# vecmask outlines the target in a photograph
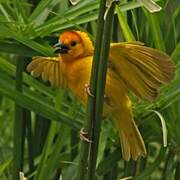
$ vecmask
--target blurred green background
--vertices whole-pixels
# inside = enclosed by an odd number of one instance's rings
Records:
[[[4,180],[9,179],[18,179],[18,172],[22,171],[28,179],[43,180],[54,180],[62,178],[64,180],[74,180],[78,165],[79,149],[79,130],[82,126],[85,115],[85,110],[70,93],[62,89],[57,89],[50,87],[48,83],[44,83],[39,79],[32,78],[26,71],[26,66],[30,61],[32,56],[42,55],[43,56],[54,56],[52,45],[57,42],[59,34],[66,29],[78,29],[88,32],[92,40],[94,41],[96,34],[99,1],[89,0],[81,0],[74,6],[67,0],[0,0],[0,179]],[[114,17],[112,39],[113,42],[138,40],[143,42],[147,45],[164,51],[171,56],[176,65],[176,77],[169,85],[162,87],[160,95],[155,102],[151,104],[141,101],[132,95],[133,103],[133,111],[148,150],[148,155],[146,159],[141,159],[137,161],[124,162],[121,158],[119,140],[117,133],[111,121],[103,121],[99,149],[98,160],[96,174],[98,180],[115,180],[127,177],[140,180],[150,179],[155,180],[163,180],[180,179],[180,65],[179,61],[180,57],[180,4],[179,0],[163,0],[155,1],[163,8],[160,12],[151,14],[138,1],[122,0],[116,7],[116,13]],[[167,147],[163,147],[166,145],[166,135],[167,137]]]

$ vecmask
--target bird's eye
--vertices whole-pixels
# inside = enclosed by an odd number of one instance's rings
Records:
[[[74,46],[78,43],[76,41],[72,41],[71,44],[71,46]]]

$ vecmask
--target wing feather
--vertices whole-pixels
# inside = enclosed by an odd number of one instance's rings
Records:
[[[55,67],[54,69],[55,64],[53,63],[51,63],[51,65],[49,69],[49,80],[52,86],[54,86],[55,82],[54,84],[55,77],[55,73],[54,75],[55,72],[54,71]]]
[[[152,101],[157,97],[159,90],[160,86],[167,83],[174,78],[175,66],[168,55],[158,50],[145,46],[141,43],[131,42],[133,43],[117,43],[111,44],[109,60],[109,67],[115,71],[119,78],[121,78],[127,87],[129,89],[133,91],[136,95],[142,99]]]
[[[60,58],[58,57],[34,57],[30,63],[27,67],[27,71],[32,73],[31,74],[32,76],[37,77],[41,76],[43,81],[48,81],[50,82],[52,86],[56,86],[56,87],[61,85],[60,82],[60,69],[59,62]]]
[[[60,79],[59,75],[60,77],[59,66],[55,66],[56,70],[55,72],[56,80],[55,86],[58,87],[60,84]]]

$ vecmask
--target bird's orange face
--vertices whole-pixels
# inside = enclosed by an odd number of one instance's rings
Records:
[[[62,33],[59,38],[59,42],[53,47],[57,50],[55,50],[56,53],[60,53],[63,59],[69,61],[79,58],[83,55],[85,50],[83,44],[83,42],[79,34],[74,31],[67,31],[63,33]]]

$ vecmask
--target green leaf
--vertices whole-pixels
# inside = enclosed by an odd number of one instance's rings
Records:
[[[166,148],[162,147],[161,148],[161,149],[157,157],[153,163],[138,175],[133,178],[133,180],[143,180],[149,178],[156,169],[157,169],[164,158],[166,150]]]
[[[165,46],[163,37],[160,24],[162,22],[159,19],[159,18],[158,14],[154,13],[156,14],[152,14],[146,11],[144,11],[145,14],[150,24],[151,33],[150,33],[154,41],[154,44],[156,48],[161,50],[164,51],[165,51]]]
[[[160,11],[162,8],[152,0],[138,0],[148,11],[152,13]]]
[[[98,167],[97,168],[96,173],[100,176],[104,175],[105,174],[111,170],[116,164],[120,159],[121,158],[120,153],[120,149],[118,148],[112,152],[109,156],[103,159],[104,160],[100,162]]]
[[[10,54],[15,54],[17,55],[30,57],[35,56],[39,56],[43,54],[38,52],[37,51],[30,48],[22,44],[18,43],[10,42],[6,42],[2,41],[1,43],[0,41],[0,51],[3,52]]]
[[[178,61],[180,57],[180,41],[172,53],[171,56],[172,59],[176,61],[174,62],[178,62]]]
[[[36,6],[31,15],[29,18],[29,22],[30,20],[31,22],[35,20],[36,18],[42,14],[45,9],[49,6],[52,1],[53,0],[41,0],[37,6]]]
[[[36,89],[47,96],[51,98],[52,98],[56,95],[55,94],[52,90],[52,89],[46,86],[42,83],[41,83],[37,80],[31,76],[26,73],[23,73],[23,77],[24,83]],[[9,77],[10,76],[14,78],[15,76],[16,67],[12,64],[10,63],[6,60],[0,57],[0,71],[1,71],[4,73],[2,74],[7,73]]]
[[[158,111],[152,110],[151,111],[158,115],[159,118],[161,122],[162,127],[163,139],[163,146],[166,147],[167,147],[167,130],[166,123],[163,117]]]
[[[0,175],[1,175],[10,167],[12,162],[12,158],[9,158],[3,162],[1,162],[0,167]]]
[[[38,42],[31,39],[30,38],[30,37],[25,36],[19,32],[18,31],[14,31],[9,25],[9,27],[5,25],[1,27],[2,34],[0,32],[0,35],[6,36],[5,37],[13,39],[19,42],[32,49],[36,51],[42,55],[47,56],[54,56],[54,50],[51,46],[47,45],[43,45],[40,43],[38,43]]]
[[[57,121],[63,123],[64,123],[72,128],[76,129],[80,129],[81,125],[80,120],[79,122],[76,120],[71,120],[71,117],[67,117],[69,116],[63,112],[59,112],[54,110],[54,107],[41,101],[40,100],[29,97],[28,96],[24,94],[19,92],[13,88],[11,84],[7,86],[7,82],[1,79],[0,80],[1,85],[0,90],[0,94],[5,96],[13,100],[18,104],[31,111],[33,111],[38,114],[51,120]]]
[[[123,33],[124,37],[126,41],[135,41],[135,38],[130,28],[124,15],[119,7],[119,6],[116,5],[116,10],[118,17],[119,23]]]

